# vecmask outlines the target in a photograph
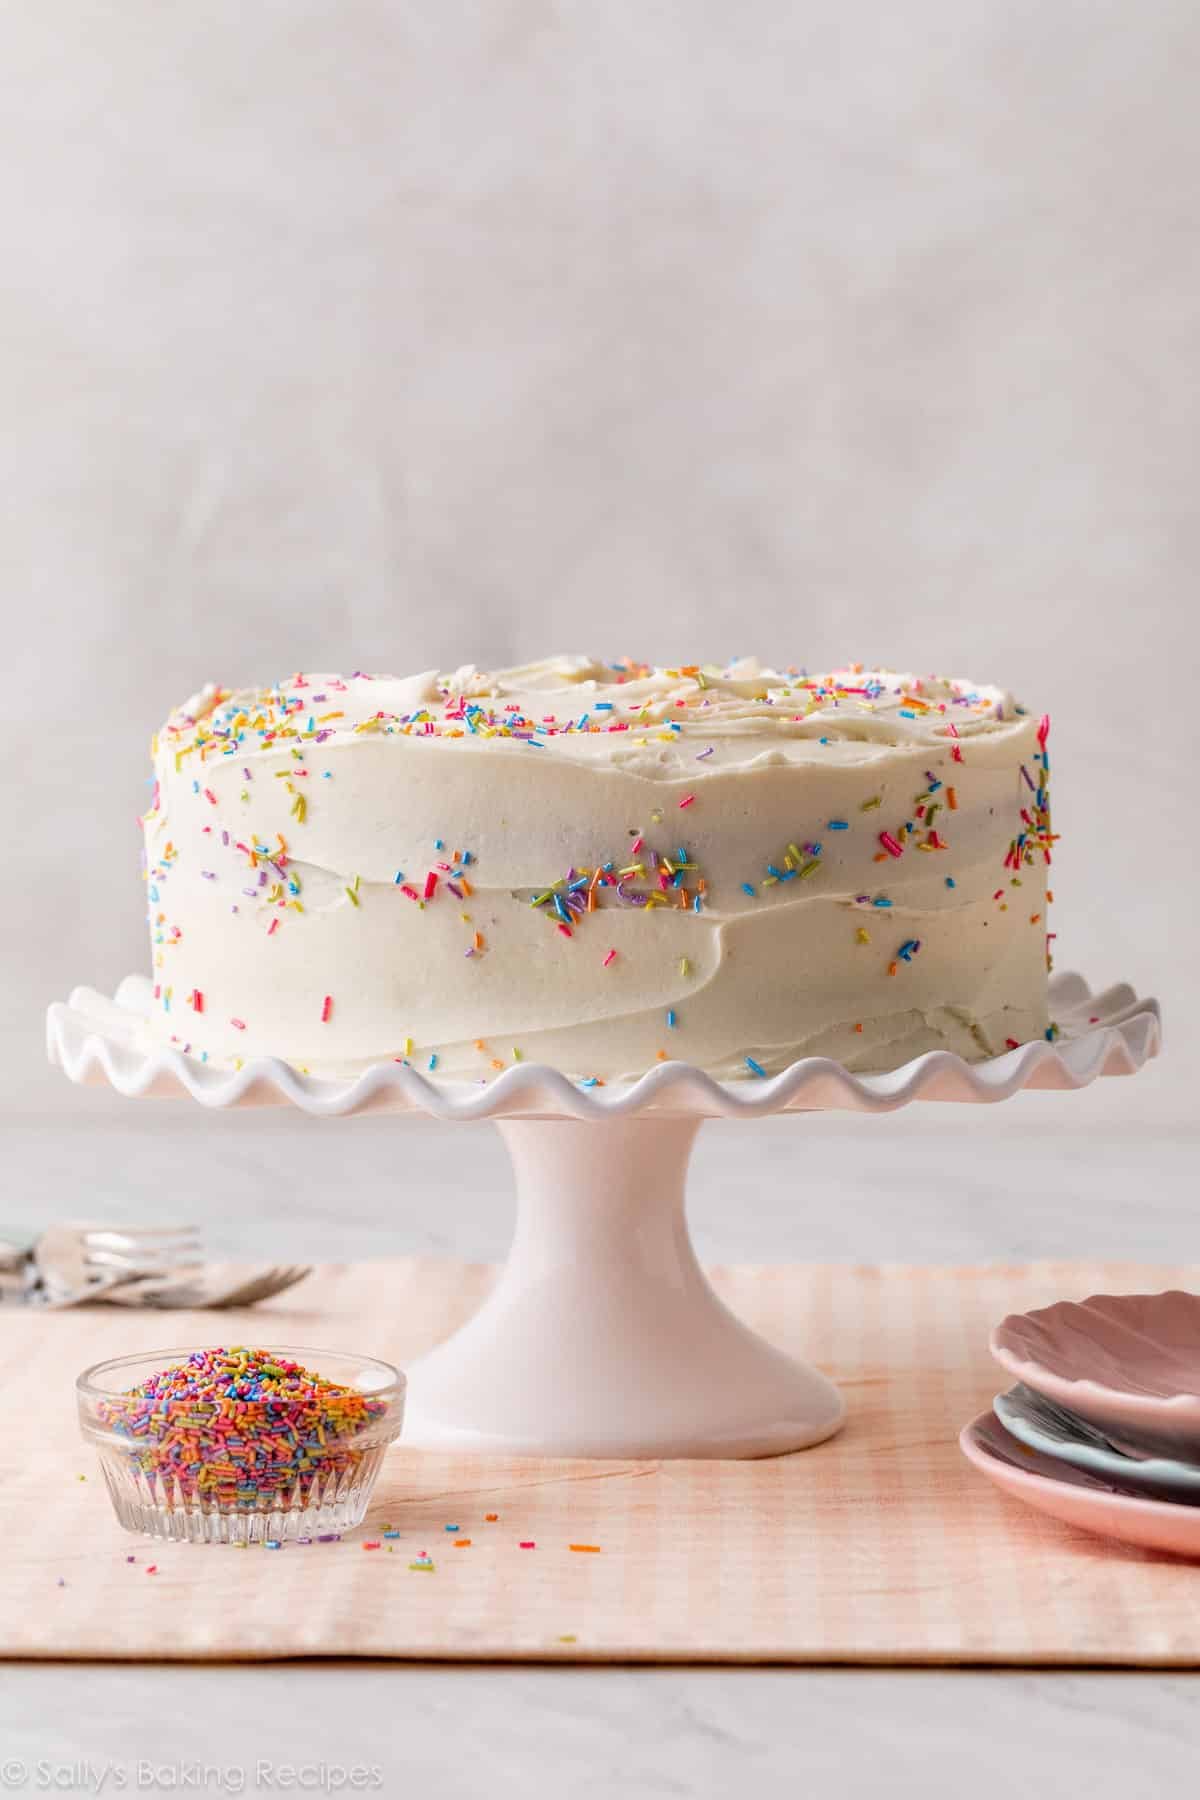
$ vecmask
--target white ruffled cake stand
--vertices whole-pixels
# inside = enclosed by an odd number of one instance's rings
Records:
[[[489,1298],[464,1328],[410,1367],[404,1443],[428,1448],[585,1457],[752,1457],[801,1449],[836,1433],[846,1413],[840,1393],[822,1373],[781,1353],[742,1324],[715,1295],[696,1260],[685,1217],[685,1178],[692,1145],[702,1120],[834,1109],[881,1113],[918,1101],[998,1102],[1025,1088],[1077,1089],[1104,1075],[1133,1074],[1160,1049],[1159,1006],[1122,984],[1095,994],[1078,974],[1052,977],[1051,1010],[1059,1035],[971,1065],[949,1052],[932,1051],[889,1073],[859,1076],[827,1058],[805,1058],[775,1077],[721,1082],[690,1065],[664,1062],[634,1082],[587,1088],[548,1067],[519,1064],[484,1085],[435,1080],[392,1060],[350,1079],[316,1078],[272,1057],[249,1062],[236,1072],[207,1065],[175,1048],[149,1045],[140,1023],[150,1008],[151,982],[130,976],[111,999],[84,987],[48,1010],[50,1058],[76,1083],[108,1084],[127,1097],[186,1095],[208,1107],[292,1104],[318,1116],[389,1110],[457,1122],[496,1121],[515,1168],[519,1218],[509,1258]]]

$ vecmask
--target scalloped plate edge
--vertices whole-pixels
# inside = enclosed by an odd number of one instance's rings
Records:
[[[661,1064],[631,1083],[587,1090],[561,1072],[543,1065],[522,1063],[485,1085],[434,1081],[410,1067],[384,1062],[345,1080],[308,1076],[278,1058],[258,1059],[235,1071],[209,1066],[168,1046],[145,1049],[136,1042],[136,1025],[150,988],[144,977],[126,977],[113,999],[84,987],[47,1011],[49,1057],[77,1084],[108,1084],[127,1097],[186,1095],[210,1108],[291,1103],[312,1114],[336,1116],[371,1110],[409,1111],[462,1122],[506,1116],[612,1119],[650,1113],[733,1118],[764,1116],[786,1110],[893,1111],[916,1100],[994,1104],[1025,1088],[1075,1090],[1102,1076],[1134,1073],[1160,1050],[1161,1026],[1157,1001],[1139,998],[1127,984],[1116,984],[1095,995],[1081,976],[1066,973],[1051,984],[1064,1034],[1059,1042],[1032,1042],[972,1065],[949,1051],[933,1050],[890,1072],[858,1076],[828,1057],[803,1058],[773,1078],[720,1082],[700,1068],[677,1062]]]

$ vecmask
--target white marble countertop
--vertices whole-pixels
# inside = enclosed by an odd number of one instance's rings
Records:
[[[571,1795],[723,1795],[739,1780],[757,1794],[924,1795],[941,1792],[1042,1794],[1075,1787],[1084,1768],[1091,1799],[1156,1800],[1193,1771],[1200,1734],[1200,1681],[1188,1674],[850,1669],[566,1668],[307,1664],[234,1667],[8,1665],[0,1678],[0,1791],[93,1791],[108,1769],[108,1791],[180,1791],[208,1763],[206,1793],[273,1791],[283,1763],[378,1767],[383,1794],[527,1796],[533,1784]],[[1134,1082],[1107,1082],[1081,1096],[1026,1095],[996,1109],[923,1106],[881,1120],[826,1116],[705,1127],[693,1165],[691,1210],[701,1254],[712,1260],[990,1261],[1106,1253],[1152,1260],[1193,1258],[1196,1129],[1142,1119]],[[3,1140],[4,1228],[67,1216],[200,1218],[215,1252],[347,1259],[417,1250],[484,1258],[502,1256],[512,1216],[505,1161],[491,1129],[370,1118],[323,1123],[276,1111],[212,1117],[173,1103],[122,1104],[106,1093],[70,1092],[58,1114],[8,1122]],[[1017,1746],[1002,1768],[983,1746]],[[8,1763],[25,1765],[24,1784],[5,1775]]]

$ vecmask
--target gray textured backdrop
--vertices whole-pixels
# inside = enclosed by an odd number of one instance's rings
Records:
[[[859,655],[1006,681],[1055,720],[1059,961],[1164,992],[1177,1053],[1143,1082],[1113,1085],[1062,1118],[1190,1118],[1187,998],[1193,997],[1194,723],[1170,693],[1194,647],[1200,13],[1192,0],[925,0],[895,8],[839,0],[438,2],[9,0],[0,63],[4,603],[10,618],[3,1093],[26,1115],[77,1104],[40,1060],[41,1009],[78,980],[107,983],[144,961],[136,832],[149,734],[168,706],[209,676],[236,683],[313,665],[401,669],[578,647],[668,660],[744,652],[809,662]]]

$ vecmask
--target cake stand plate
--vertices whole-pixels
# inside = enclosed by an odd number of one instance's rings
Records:
[[[827,1058],[805,1058],[773,1078],[721,1082],[682,1062],[662,1064],[635,1081],[588,1088],[549,1068],[520,1063],[486,1084],[434,1080],[398,1061],[375,1065],[352,1079],[317,1078],[273,1058],[226,1070],[150,1040],[143,1023],[151,1004],[151,983],[131,976],[111,999],[83,987],[48,1010],[48,1053],[74,1082],[111,1085],[126,1096],[187,1096],[211,1108],[288,1103],[320,1116],[386,1110],[497,1124],[515,1168],[519,1215],[510,1256],[484,1306],[458,1333],[410,1367],[404,1442],[424,1447],[516,1454],[601,1457],[749,1457],[800,1449],[833,1435],[845,1418],[842,1397],[824,1374],[785,1355],[750,1331],[718,1300],[696,1260],[685,1218],[685,1170],[702,1120],[833,1109],[885,1113],[916,1100],[997,1102],[1024,1088],[1076,1089],[1104,1075],[1133,1074],[1160,1049],[1160,1009],[1124,984],[1094,994],[1080,975],[1054,976],[1049,995],[1059,1034],[974,1065],[937,1050],[886,1074],[856,1075]]]

